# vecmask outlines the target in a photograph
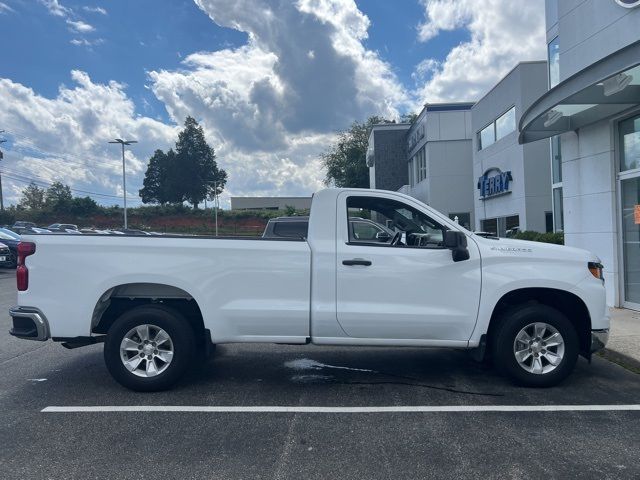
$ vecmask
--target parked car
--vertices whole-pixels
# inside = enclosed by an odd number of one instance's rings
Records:
[[[127,235],[144,236],[148,236],[151,234],[150,233],[137,229],[133,229],[127,228],[129,229],[125,229],[119,230],[123,233]]]
[[[169,388],[215,344],[264,342],[294,344],[442,347],[472,350],[477,360],[489,353],[495,365],[519,384],[535,387],[553,386],[570,375],[580,354],[588,359],[607,343],[610,317],[606,301],[602,264],[596,255],[581,249],[536,242],[480,237],[416,199],[398,192],[362,189],[327,189],[314,194],[306,239],[289,237],[267,238],[194,237],[25,236],[20,244],[17,274],[18,306],[9,311],[14,323],[10,333],[18,338],[59,341],[72,348],[104,341],[104,357],[108,370],[119,383],[134,390],[150,391]],[[374,218],[395,233],[390,242],[360,241],[353,236],[352,217]]]
[[[54,224],[48,226],[47,229],[51,231],[59,231],[69,233],[69,230],[78,231],[78,226],[73,224],[54,223]]]
[[[0,267],[14,267],[14,257],[11,251],[7,245],[3,243],[0,243]]]
[[[20,235],[6,228],[0,228],[0,242],[4,243],[9,249],[11,253],[12,259],[12,266],[16,266],[17,256],[17,247],[21,240]]]
[[[308,234],[309,216],[286,216],[270,219],[263,233],[263,238],[306,238]],[[369,241],[385,243],[390,242],[394,235],[393,231],[381,224],[368,219],[357,217],[350,217],[349,224],[354,240],[362,242]]]
[[[24,221],[16,221],[12,227],[10,229],[17,233],[21,234],[25,231],[36,227],[36,224],[32,222]]]
[[[25,228],[22,233],[23,234],[30,234],[35,233],[33,234],[38,234],[53,233],[48,229],[37,227],[28,227],[30,228]]]

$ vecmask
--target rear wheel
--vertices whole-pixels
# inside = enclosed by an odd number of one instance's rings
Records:
[[[494,364],[519,384],[532,387],[547,387],[556,385],[566,378],[573,370],[577,360],[579,350],[578,337],[574,326],[562,313],[546,305],[532,304],[524,306],[515,307],[502,315],[493,343],[493,352]]]
[[[115,321],[108,332],[104,348],[105,363],[112,376],[122,385],[135,391],[155,391],[168,389],[178,381],[191,363],[196,349],[193,330],[186,319],[178,312],[161,305],[145,305],[133,309],[125,313]]]

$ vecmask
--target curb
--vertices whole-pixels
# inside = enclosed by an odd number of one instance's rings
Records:
[[[622,353],[612,350],[606,348],[596,353],[602,358],[603,358],[619,365],[628,370],[632,371],[633,373],[640,374],[640,360]]]

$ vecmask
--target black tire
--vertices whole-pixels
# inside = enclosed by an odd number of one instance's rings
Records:
[[[579,354],[579,344],[577,332],[573,324],[560,311],[548,306],[534,303],[511,308],[501,316],[492,343],[492,354],[494,365],[518,384],[529,387],[550,387],[559,384],[573,371]],[[514,343],[517,335],[525,327],[536,322],[543,322],[555,328],[560,334],[564,342],[564,354],[559,364],[552,370],[546,373],[532,373],[526,370],[519,364],[514,352]]]
[[[197,349],[193,330],[188,322],[179,312],[162,305],[145,305],[131,309],[118,318],[109,329],[104,346],[104,357],[107,368],[116,381],[127,388],[137,391],[159,391],[168,389],[178,382],[192,362]],[[138,376],[128,370],[121,359],[120,346],[124,338],[131,329],[144,324],[152,325],[163,329],[170,337],[173,348],[173,357],[165,370],[153,377],[144,377]]]

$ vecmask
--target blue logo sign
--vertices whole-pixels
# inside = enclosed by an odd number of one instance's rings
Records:
[[[480,196],[482,199],[507,193],[510,193],[510,184],[513,179],[510,171],[503,172],[496,168],[485,171],[483,176],[479,177],[477,187],[480,191]],[[493,172],[497,172],[492,175],[490,174]]]

